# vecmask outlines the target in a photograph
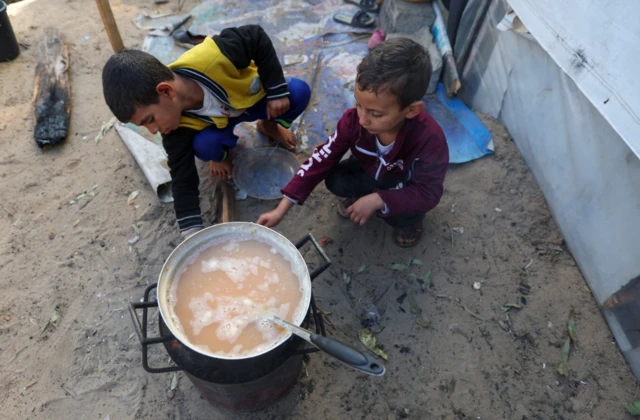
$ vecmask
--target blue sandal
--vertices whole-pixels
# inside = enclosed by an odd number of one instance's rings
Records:
[[[377,12],[379,9],[379,5],[377,1],[375,0],[344,0],[348,3],[354,4],[364,11],[367,12]]]

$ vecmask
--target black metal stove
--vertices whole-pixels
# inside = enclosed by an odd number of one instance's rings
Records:
[[[236,360],[219,359],[203,355],[191,349],[175,338],[166,325],[159,312],[159,337],[148,337],[148,309],[158,306],[157,300],[151,300],[151,292],[157,287],[156,283],[145,290],[143,302],[130,303],[130,311],[134,325],[142,346],[142,366],[148,373],[163,373],[177,371],[183,371],[206,398],[212,403],[224,408],[236,411],[261,409],[274,402],[288,391],[295,382],[300,373],[303,355],[319,351],[315,347],[311,347],[298,337],[293,335],[285,342],[266,353],[252,358]],[[176,366],[150,367],[148,359],[148,346],[162,343]],[[294,245],[299,249],[309,242],[313,245],[323,260],[322,264],[313,270],[310,275],[312,281],[331,265],[331,261],[311,234],[308,234]],[[312,292],[309,311],[302,325],[308,329],[313,324],[317,334],[327,335],[322,317],[318,312]],[[137,309],[142,309],[142,322],[137,315]]]

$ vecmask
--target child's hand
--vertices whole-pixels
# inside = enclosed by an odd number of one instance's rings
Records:
[[[290,101],[288,97],[271,100],[267,102],[267,119],[274,119],[278,117],[288,111],[290,107]]]
[[[278,206],[273,210],[269,212],[264,213],[260,215],[256,223],[270,228],[277,226],[284,217],[288,211],[293,205],[293,202],[285,197],[283,197]]]
[[[210,175],[223,180],[230,180],[232,177],[232,163],[227,161],[223,162],[216,162],[212,161],[209,162],[210,170]]]
[[[272,210],[272,211],[261,214],[257,220],[257,224],[265,226],[270,228],[278,225],[284,217],[284,214],[277,209]]]
[[[346,213],[353,222],[362,226],[374,215],[376,211],[385,209],[385,204],[381,198],[376,192],[362,197],[346,209]]]

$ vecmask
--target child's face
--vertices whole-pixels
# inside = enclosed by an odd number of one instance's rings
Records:
[[[159,84],[159,102],[155,104],[143,106],[137,106],[133,115],[130,120],[133,124],[146,127],[153,135],[159,132],[163,134],[167,134],[172,131],[178,128],[182,110],[175,94],[175,90],[171,89],[161,89]]]
[[[356,107],[360,124],[364,128],[370,133],[377,136],[388,134],[396,134],[406,119],[415,117],[421,110],[416,111],[414,108],[419,107],[417,104],[413,104],[403,109],[399,104],[396,96],[384,91],[377,94],[371,91],[362,91],[357,83],[354,90],[354,94],[356,101]]]

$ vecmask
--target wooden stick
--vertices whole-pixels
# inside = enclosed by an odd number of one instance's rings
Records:
[[[106,31],[115,54],[125,49],[115,20],[108,0],[95,0],[99,11]]]
[[[42,41],[38,44],[36,55],[37,61],[35,73],[34,102],[36,121],[34,132],[34,138],[39,147],[58,144],[67,137],[71,110],[71,88],[68,75],[69,57],[68,48],[53,28],[46,28]]]
[[[220,181],[222,193],[222,222],[224,223],[231,222],[235,220],[235,192],[232,187],[228,182]]]

